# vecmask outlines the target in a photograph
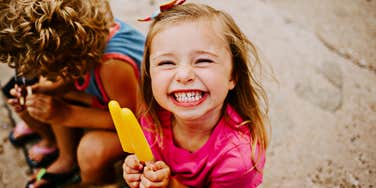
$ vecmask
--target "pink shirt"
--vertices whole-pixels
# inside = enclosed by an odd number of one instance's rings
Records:
[[[168,164],[172,171],[172,175],[183,184],[192,187],[199,187],[224,188],[229,187],[234,188],[250,188],[257,187],[262,181],[263,174],[254,168],[255,164],[251,161],[251,140],[249,136],[250,132],[247,126],[237,127],[243,120],[234,110],[229,104],[226,109],[228,119],[222,118],[217,125],[206,143],[198,150],[194,152],[190,152],[184,149],[177,147],[173,142],[173,136],[171,130],[171,113],[164,110],[159,113],[160,120],[163,127],[163,148],[156,143],[154,134],[149,128],[153,125],[145,117],[141,118],[141,124],[143,125],[146,138],[151,146],[152,151],[156,160],[161,160]],[[259,170],[263,169],[265,161],[265,155],[263,152],[260,158],[257,162],[257,166]]]

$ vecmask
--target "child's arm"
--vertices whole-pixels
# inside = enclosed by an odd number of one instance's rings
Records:
[[[68,84],[64,83],[62,79],[59,80],[59,79],[55,82],[48,81],[46,78],[40,77],[37,82],[32,85],[24,85],[24,87],[15,84],[13,88],[9,91],[10,95],[14,97],[9,99],[8,102],[15,110],[15,111],[19,113],[24,111],[25,110],[24,106],[26,102],[26,97],[34,93],[35,93],[55,94],[55,95],[59,94],[59,90],[65,90],[62,88],[66,88]]]
[[[122,61],[110,59],[103,64],[100,71],[102,82],[105,90],[109,98],[117,101],[123,109],[125,107],[131,109],[131,111],[136,112],[137,103],[138,97],[137,97],[139,90],[139,86],[138,88],[139,83],[137,75],[133,66],[129,63]]]
[[[96,128],[115,129],[110,115],[109,111],[96,108],[86,107],[70,104],[58,99],[58,98],[38,93],[27,98],[27,108],[30,114],[35,118],[41,121],[71,127]],[[117,100],[120,104],[121,107],[126,107],[132,109],[132,111],[136,110],[137,102],[138,81],[136,75],[132,66],[125,62],[117,60],[109,60],[103,64],[100,70],[100,74],[104,88],[109,98]]]
[[[87,107],[69,104],[59,98],[48,95],[37,93],[39,94],[34,94],[26,98],[26,104],[27,110],[32,117],[40,121],[51,124],[55,124],[70,127],[93,128],[114,129],[113,123],[108,110],[103,110],[103,109]]]
[[[55,81],[53,82],[44,77],[40,77],[38,82],[32,86],[33,93],[43,93],[53,95],[62,95],[67,92],[73,89],[74,88],[73,83],[73,81],[67,81],[69,80],[64,81],[61,77],[57,77]]]

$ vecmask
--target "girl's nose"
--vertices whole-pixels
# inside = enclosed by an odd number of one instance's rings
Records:
[[[188,65],[181,65],[177,68],[176,73],[176,79],[179,83],[186,84],[192,82],[194,80],[195,74],[192,66]]]

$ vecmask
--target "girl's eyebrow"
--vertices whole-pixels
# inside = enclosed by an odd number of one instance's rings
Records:
[[[200,51],[195,51],[194,54],[208,54],[215,57],[218,57],[217,53],[211,51],[199,50]]]
[[[157,58],[166,56],[169,57],[174,56],[173,53],[158,53],[160,54],[152,55],[150,56],[150,60],[152,60],[157,59]]]
[[[175,56],[174,53],[168,52],[166,53],[161,53],[153,55],[150,56],[150,60],[154,60],[161,57],[173,57]],[[216,53],[211,51],[203,50],[198,50],[193,52],[192,51],[191,55],[202,54],[207,54],[215,57],[219,57],[220,56]]]

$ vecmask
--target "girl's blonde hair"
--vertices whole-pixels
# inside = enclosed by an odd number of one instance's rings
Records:
[[[266,150],[268,143],[267,133],[265,124],[267,119],[267,99],[264,90],[256,80],[251,71],[256,64],[260,64],[259,58],[255,47],[240,30],[231,16],[224,12],[215,9],[209,6],[205,5],[189,3],[189,4],[180,5],[163,12],[155,18],[150,27],[146,40],[144,55],[144,61],[142,65],[142,72],[141,85],[142,95],[144,102],[147,106],[145,113],[150,114],[156,126],[156,132],[161,135],[161,130],[160,123],[157,116],[157,109],[160,108],[152,94],[151,78],[149,73],[150,63],[150,51],[152,40],[157,33],[165,28],[180,22],[205,21],[209,26],[219,26],[220,30],[218,32],[227,42],[231,51],[233,60],[233,68],[232,77],[236,80],[236,85],[234,89],[230,91],[225,101],[224,107],[228,103],[232,105],[245,121],[241,125],[247,125],[250,130],[253,142],[252,147],[253,150],[259,146],[262,154]],[[264,110],[260,107],[264,104]],[[251,62],[250,56],[253,57]]]
[[[10,67],[17,68],[19,73],[25,76],[53,75],[65,78],[75,78],[81,75],[87,71],[89,67],[98,62],[104,51],[110,26],[113,22],[113,17],[107,0],[5,0],[0,3],[1,10],[0,17],[0,62],[7,63]]]

